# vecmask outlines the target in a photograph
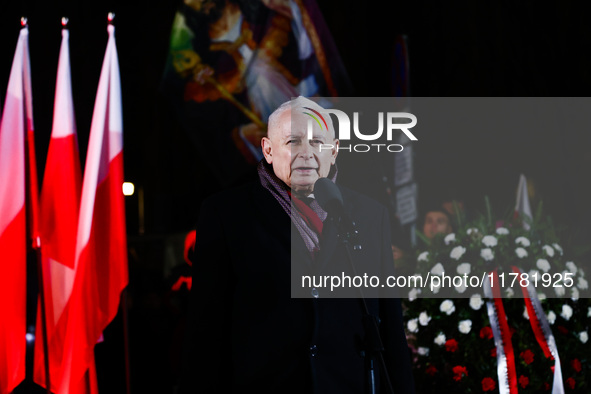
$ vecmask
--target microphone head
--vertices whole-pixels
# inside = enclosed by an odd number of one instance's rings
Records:
[[[320,178],[315,182],[313,192],[317,202],[327,213],[340,216],[344,210],[343,205],[343,198],[340,190],[336,184],[327,178]]]

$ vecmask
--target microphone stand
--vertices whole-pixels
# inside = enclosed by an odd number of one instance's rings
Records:
[[[364,315],[363,318],[363,324],[366,332],[365,343],[365,359],[367,372],[368,394],[377,394],[375,375],[375,361],[377,360],[384,374],[387,388],[390,394],[394,393],[385,361],[382,352],[384,348],[379,331],[377,318],[369,313],[369,310],[361,287],[358,287],[360,295],[360,301]],[[358,242],[358,230],[355,229],[355,222],[346,217],[346,225],[343,225],[343,216],[346,216],[343,211],[343,215],[338,215],[339,225],[339,232],[338,237],[345,248],[347,256],[353,275],[357,275],[354,265],[351,253],[351,243],[353,243],[353,250],[361,250],[361,246]]]

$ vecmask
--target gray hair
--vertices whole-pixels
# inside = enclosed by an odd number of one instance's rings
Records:
[[[299,96],[297,97],[285,102],[278,107],[269,117],[267,130],[278,129],[280,121],[279,118],[282,113],[289,110],[292,111],[298,109],[303,111],[307,108],[313,109],[320,113],[326,121],[329,130],[333,138],[335,137],[334,127],[330,116],[322,106],[315,102],[303,96]]]

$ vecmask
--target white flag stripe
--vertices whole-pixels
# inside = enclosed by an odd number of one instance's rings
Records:
[[[64,137],[75,133],[76,129],[74,116],[70,69],[69,42],[69,31],[66,29],[62,29],[62,38],[58,68],[54,108],[54,114],[52,128],[52,138]],[[62,109],[64,108],[70,109],[65,115]]]

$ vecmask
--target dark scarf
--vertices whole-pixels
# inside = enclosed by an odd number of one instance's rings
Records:
[[[274,197],[289,216],[302,237],[307,248],[313,257],[315,253],[319,250],[322,230],[322,225],[327,215],[314,198],[309,204],[302,200],[291,195],[291,191],[284,182],[279,179],[274,173],[272,167],[264,159],[260,161],[257,169],[262,186],[266,188]],[[336,166],[332,166],[328,178],[335,182],[337,173]],[[309,197],[313,198],[313,193]]]

